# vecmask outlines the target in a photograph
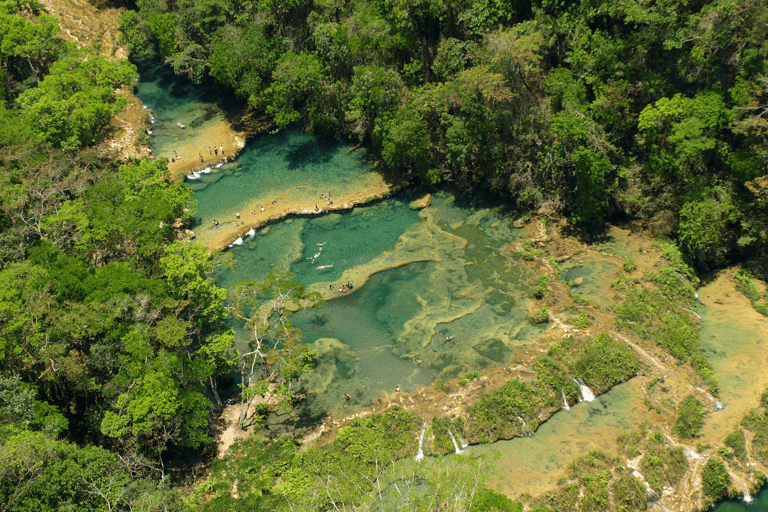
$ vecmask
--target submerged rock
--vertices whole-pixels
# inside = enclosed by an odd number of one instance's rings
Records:
[[[581,286],[584,282],[584,278],[582,277],[576,277],[573,282],[574,286]]]

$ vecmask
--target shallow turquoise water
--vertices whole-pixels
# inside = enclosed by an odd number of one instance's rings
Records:
[[[187,141],[203,131],[213,122],[219,122],[224,118],[225,112],[221,107],[235,107],[234,98],[223,97],[221,89],[198,85],[175,74],[169,65],[158,65],[155,60],[147,59],[137,62],[140,74],[138,85],[137,95],[145,106],[150,108],[155,116],[155,121],[151,128],[152,133],[149,137],[150,145],[154,155],[172,157],[174,149],[181,152],[181,148]],[[187,126],[183,131],[177,126],[178,121]],[[194,158],[196,154],[182,155],[186,158]],[[213,145],[222,142],[210,141],[207,145]]]
[[[318,354],[318,367],[305,379],[309,396],[300,413],[312,417],[369,404],[373,399],[398,387],[407,392],[430,384],[437,378],[450,379],[468,371],[503,364],[544,329],[529,321],[526,310],[530,282],[534,277],[525,268],[501,254],[502,247],[520,236],[500,208],[456,206],[452,194],[434,193],[431,206],[419,212],[408,205],[419,193],[410,192],[347,212],[287,220],[260,231],[231,251],[238,263],[236,271],[223,270],[217,273],[217,281],[223,288],[243,279],[264,277],[271,269],[291,270],[300,282],[333,297],[320,309],[296,314],[294,320]],[[337,287],[348,280],[357,285],[352,293],[338,296]],[[247,343],[247,333],[238,334],[237,345],[244,348]],[[354,397],[349,403],[340,399],[344,392]],[[330,264],[334,267],[317,270],[318,266]]]
[[[366,159],[365,151],[350,152],[349,147],[336,141],[330,141],[295,130],[283,130],[273,135],[266,134],[253,137],[235,162],[217,169],[213,168],[211,173],[189,183],[196,192],[198,226],[208,229],[213,218],[222,223],[234,220],[234,213],[240,212],[243,219],[247,221],[251,205],[257,210],[263,205],[269,212],[275,212],[288,203],[298,203],[303,207],[310,209],[317,203],[321,208],[327,202],[319,198],[321,194],[327,196],[329,191],[336,201],[372,183],[372,177],[379,181]]]
[[[768,511],[768,486],[764,486],[760,492],[757,495],[753,496],[753,501],[748,504],[744,502],[742,498],[736,499],[729,499],[719,502],[712,510],[715,512],[763,512]]]

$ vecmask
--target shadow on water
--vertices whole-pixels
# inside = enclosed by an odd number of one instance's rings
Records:
[[[322,165],[328,164],[333,159],[333,151],[338,143],[334,144],[324,143],[322,139],[312,139],[301,142],[292,145],[290,150],[286,153],[287,168],[290,170],[297,170],[306,168],[307,166]]]

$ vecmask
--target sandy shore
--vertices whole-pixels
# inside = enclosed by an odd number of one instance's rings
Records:
[[[393,186],[383,183],[379,186],[369,187],[361,189],[350,195],[339,198],[334,198],[334,205],[329,205],[319,200],[315,203],[294,202],[277,195],[272,204],[253,203],[240,214],[240,219],[235,218],[228,220],[217,219],[220,223],[219,227],[207,226],[200,226],[195,231],[197,241],[214,250],[223,250],[240,237],[245,236],[248,231],[293,215],[319,215],[331,212],[349,210],[358,205],[364,204],[388,196],[397,191],[398,187]],[[264,211],[260,211],[263,205]]]
[[[204,130],[184,139],[184,142],[167,154],[155,154],[154,157],[165,157],[169,159],[168,169],[172,176],[181,178],[201,168],[210,167],[215,165],[223,160],[220,148],[223,145],[225,155],[229,157],[235,156],[244,148],[247,134],[235,131],[230,123],[223,119]],[[176,160],[173,150],[182,158]],[[203,157],[203,162],[199,161],[201,153]],[[217,154],[212,151],[217,148]]]

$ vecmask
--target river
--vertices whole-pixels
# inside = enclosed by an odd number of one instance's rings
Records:
[[[528,315],[529,294],[537,276],[525,265],[504,255],[505,246],[521,240],[524,231],[514,228],[515,212],[497,202],[483,198],[465,199],[445,191],[413,189],[343,211],[328,211],[332,199],[337,207],[347,198],[363,196],[388,186],[363,149],[290,129],[250,138],[235,161],[216,167],[191,182],[198,208],[194,228],[198,240],[211,244],[225,232],[245,234],[230,249],[237,263],[236,269],[217,272],[216,283],[225,288],[242,279],[261,279],[273,269],[292,271],[300,282],[323,294],[328,302],[317,310],[296,315],[295,322],[318,355],[318,365],[306,380],[307,398],[298,412],[310,422],[329,414],[349,415],[397,388],[409,393],[442,379],[453,379],[465,373],[515,363],[517,353],[537,350],[537,338],[546,329],[531,322]],[[512,482],[535,495],[554,486],[570,460],[594,448],[614,449],[604,441],[636,427],[646,418],[642,387],[634,380],[616,387],[592,403],[577,404],[570,412],[561,411],[540,427],[534,436],[469,448],[471,453],[496,452],[496,482],[503,491]],[[766,384],[762,343],[768,330],[758,314],[750,327],[727,319],[734,309],[722,309],[721,293],[728,293],[733,307],[753,309],[737,293],[705,287],[701,291],[702,345],[723,385],[724,420],[707,423],[710,430],[737,428],[739,419]],[[222,138],[225,114],[211,103],[214,97],[168,75],[167,68],[145,68],[137,94],[157,116],[150,142],[155,155],[202,152]],[[646,242],[621,233],[595,243],[592,250],[614,254],[598,259],[576,258],[563,266],[565,279],[585,278],[580,293],[609,308],[611,301],[610,282],[624,259],[636,256]],[[301,207],[305,213],[265,224],[266,216]],[[247,334],[237,329],[236,345],[243,349],[248,343]],[[738,503],[723,502],[717,511],[741,510]],[[347,281],[356,285],[352,293],[339,293],[338,287]],[[429,206],[421,208],[414,203],[430,192]],[[175,124],[175,119],[186,119],[190,126],[182,131]],[[744,379],[755,372],[765,378]],[[768,499],[765,491],[755,501]]]

